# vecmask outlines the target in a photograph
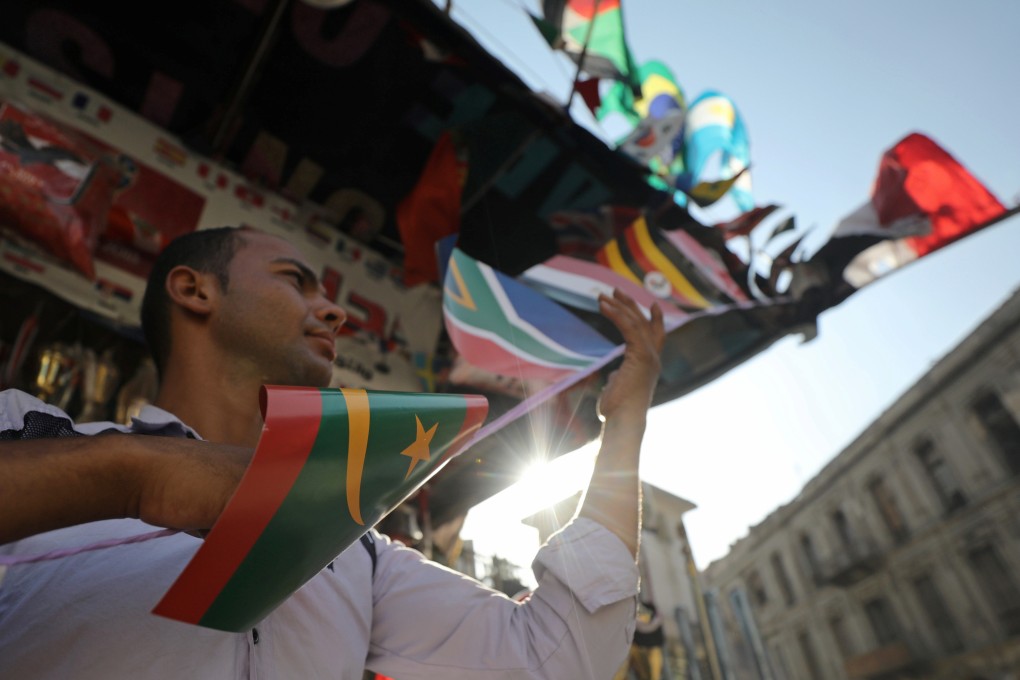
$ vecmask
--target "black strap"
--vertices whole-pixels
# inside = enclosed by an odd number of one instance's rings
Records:
[[[375,576],[378,557],[377,554],[377,550],[374,538],[370,533],[364,535],[360,538],[360,542],[369,554],[372,564],[372,576]],[[327,567],[330,571],[334,571],[334,563],[330,562]]]
[[[362,536],[360,540],[361,543],[369,554],[372,564],[372,574],[374,579],[378,558],[376,545],[371,532],[369,532]]]

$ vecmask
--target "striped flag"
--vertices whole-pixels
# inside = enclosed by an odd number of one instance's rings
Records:
[[[188,157],[187,151],[180,146],[163,137],[159,137],[154,144],[153,149],[157,156],[171,165],[175,166],[179,166],[184,164]]]
[[[445,279],[443,305],[447,331],[456,350],[469,363],[491,372],[515,378],[555,380],[583,368],[613,349],[614,345],[590,326],[545,296],[477,261],[455,248],[449,262]]]
[[[430,478],[446,462],[455,455],[486,417],[487,401],[481,396],[426,394],[266,386],[262,395],[265,425],[253,459],[236,492],[206,540],[153,611],[160,616],[234,633],[249,630]]]
[[[611,296],[614,289],[618,289],[636,302],[649,317],[652,305],[658,304],[665,318],[681,318],[688,315],[668,302],[658,299],[642,286],[602,265],[561,255],[557,255],[543,263],[533,266],[520,275],[520,280],[545,295],[563,304],[591,312],[599,312],[598,295],[603,294]]]
[[[1005,212],[1005,207],[986,187],[950,154],[931,138],[915,132],[901,139],[881,157],[870,200],[839,222],[827,244],[811,257],[828,262],[834,276],[841,276],[856,289],[880,277],[986,226]]]
[[[46,100],[59,101],[63,99],[64,95],[63,89],[58,86],[51,83],[47,80],[31,73],[28,77],[29,92],[34,95]]]
[[[703,309],[747,298],[741,288],[735,283],[723,264],[717,260],[691,236],[682,230],[665,231],[649,226],[643,217],[638,219],[617,238],[611,241],[599,251],[597,258],[602,264],[647,290],[660,299],[670,299],[684,309]]]

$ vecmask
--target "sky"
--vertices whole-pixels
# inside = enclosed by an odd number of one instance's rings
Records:
[[[805,0],[737,1],[622,0],[627,38],[636,61],[659,59],[671,67],[689,102],[704,90],[717,89],[732,97],[749,130],[756,204],[777,203],[797,217],[799,231],[817,226],[820,237],[867,199],[881,153],[911,131],[924,132],[948,150],[1009,207],[1020,201],[1020,90],[1015,85],[1020,46],[1013,33],[1020,24],[1020,3],[987,0],[965,3],[954,0],[861,0],[855,3],[809,2]],[[642,478],[697,505],[684,517],[696,563],[703,568],[773,510],[792,499],[815,474],[1020,285],[1020,218],[968,237],[876,282],[819,316],[818,337],[803,344],[801,336],[788,336],[760,355],[691,394],[652,410],[642,455]],[[453,17],[531,87],[565,103],[573,76],[573,64],[543,43],[524,11],[540,12],[537,0],[453,0]],[[557,471],[533,472],[525,482],[472,509],[462,536],[473,539],[480,553],[496,552],[527,565],[537,548],[536,534],[516,521],[554,499],[575,493],[590,470],[590,450],[562,457]],[[579,101],[570,110],[574,119],[610,144],[627,130],[613,120],[600,127]]]

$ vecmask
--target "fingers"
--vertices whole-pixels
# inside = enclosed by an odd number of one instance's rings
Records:
[[[651,319],[653,338],[653,342],[657,350],[661,351],[664,344],[665,334],[664,315],[659,304],[655,302],[651,309]]]
[[[644,340],[648,340],[657,352],[661,350],[665,338],[664,317],[661,308],[658,304],[654,304],[651,309],[650,319],[646,319],[645,315],[642,309],[634,300],[618,289],[614,289],[613,296],[601,295],[599,297],[601,311],[619,330],[628,344]]]

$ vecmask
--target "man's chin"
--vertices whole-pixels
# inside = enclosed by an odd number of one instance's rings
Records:
[[[298,370],[291,371],[286,380],[277,384],[299,387],[324,388],[329,387],[333,376],[333,363],[322,357],[314,357]]]

